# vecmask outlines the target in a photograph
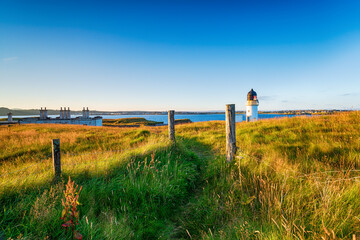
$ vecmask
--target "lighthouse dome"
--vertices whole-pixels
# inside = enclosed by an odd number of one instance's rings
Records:
[[[252,89],[248,92],[247,99],[249,101],[255,100],[256,102],[257,98],[257,93]]]

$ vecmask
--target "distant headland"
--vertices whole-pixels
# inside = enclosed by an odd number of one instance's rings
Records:
[[[332,110],[319,109],[317,110],[309,109],[307,110],[292,110],[270,111],[259,111],[260,114],[288,114],[305,115],[309,115],[332,114],[338,112],[350,111],[351,110],[346,110],[330,109]],[[110,111],[90,110],[90,115],[166,115],[169,113],[166,111]],[[6,116],[11,111],[14,116],[21,116],[38,115],[40,110],[41,109],[11,109],[4,107],[0,107],[0,116]],[[213,111],[177,111],[176,114],[179,115],[189,115],[210,114],[223,114],[226,112],[218,110]],[[48,109],[48,115],[60,115],[60,109]],[[83,111],[79,110],[72,110],[72,115],[81,115]],[[245,111],[236,111],[237,114],[245,114]]]

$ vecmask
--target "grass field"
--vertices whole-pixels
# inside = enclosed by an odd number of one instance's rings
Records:
[[[61,215],[64,184],[69,176],[83,187],[80,196],[80,221],[77,228],[85,239],[282,239],[351,239],[354,235],[360,238],[360,124],[360,112],[353,112],[319,117],[304,117],[264,120],[252,123],[238,123],[236,135],[239,149],[236,160],[229,164],[225,160],[225,126],[223,121],[176,125],[176,145],[167,141],[167,127],[114,128],[58,125],[28,125],[0,126],[0,203],[2,207],[0,215],[0,234],[3,238],[50,239],[66,239],[66,234],[61,225]],[[59,138],[61,142],[63,181],[54,182],[50,155],[52,138]]]
[[[163,125],[164,123],[165,122],[160,122],[148,120],[144,119],[146,118],[132,117],[134,118],[130,118],[110,119],[103,119],[103,126],[112,127],[139,127],[150,126]],[[191,123],[191,120],[187,119],[175,119],[175,124]]]
[[[163,124],[163,122],[159,122],[147,120],[145,118],[141,118],[133,117],[135,118],[130,118],[112,119],[103,119],[103,126],[121,127],[126,126],[154,126],[158,124]]]

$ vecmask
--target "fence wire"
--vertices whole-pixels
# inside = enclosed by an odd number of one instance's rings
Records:
[[[123,153],[123,150],[108,150],[104,151],[88,152],[80,153],[76,153],[68,152],[62,153],[62,156],[67,157],[82,157],[88,155],[93,155],[95,158],[102,154],[107,154],[111,153],[116,154]],[[48,159],[52,156],[52,154],[48,154],[43,158],[28,166],[20,169],[5,173],[0,175],[0,177],[4,177],[26,171],[28,169],[36,166]],[[111,163],[120,159],[109,159],[109,157],[99,161],[90,161],[78,163],[66,163],[62,162],[60,166],[85,166],[89,164],[107,162]],[[30,175],[43,173],[47,172],[53,168],[49,167],[47,168],[49,169],[43,169],[39,171],[35,171],[27,174],[25,178],[29,177]],[[129,150],[133,150],[133,147],[132,149]]]
[[[303,174],[299,174],[296,170],[288,169],[298,176],[290,176],[285,178],[301,179],[318,178],[318,179],[323,178],[322,175],[328,175],[324,177],[332,177],[327,174],[342,173],[355,173],[359,174],[360,170],[356,169],[340,170],[333,170]],[[75,157],[82,157],[87,155],[91,155],[95,158],[102,154],[110,154],[108,153],[116,154],[123,153],[125,150],[104,150],[106,151],[85,152],[81,153],[65,152],[62,153],[62,156],[70,158]],[[68,163],[62,162],[62,166],[66,167],[75,166],[85,166],[89,164],[94,164],[106,162],[111,163],[120,160],[112,156],[104,158],[106,159],[95,161],[88,161],[79,163],[75,162]],[[239,149],[237,156],[240,160],[246,157],[251,160],[255,161],[260,164],[264,164],[275,172],[278,171],[268,163],[254,156],[245,153]],[[26,167],[10,172],[0,175],[2,177],[22,172],[39,164],[50,158],[53,154],[48,154],[48,155],[36,162]],[[355,180],[360,179],[360,176],[353,176],[355,177],[333,179],[320,182],[321,183],[330,183],[334,182]],[[44,173],[50,170],[51,168],[43,170],[44,169],[30,173],[27,176],[34,174]],[[127,150],[132,150],[136,148],[126,149]]]
[[[285,178],[301,179],[318,178],[322,178],[320,175],[335,173],[360,173],[360,170],[356,169],[349,169],[345,170],[332,170],[326,171],[316,172],[305,174],[301,174],[297,176],[289,176]],[[278,171],[270,165],[270,164],[258,158],[249,155],[244,153],[243,151],[239,150],[238,158],[242,159],[246,157],[257,162],[265,165],[272,169],[275,173],[276,172]],[[343,178],[339,178],[331,180],[322,181],[319,183],[327,184],[325,183],[330,183],[343,181],[347,181],[360,179],[360,176],[353,176],[355,177]],[[294,170],[290,169],[288,169],[296,174],[298,174],[298,172]],[[330,176],[329,175],[325,177],[332,177]]]
[[[62,153],[62,155],[69,156],[78,156],[87,155],[91,155],[95,154],[95,155],[107,153],[121,153],[125,150],[106,150],[104,151],[87,152],[79,153],[66,152]]]
[[[2,177],[5,176],[12,174],[17,173],[24,171],[41,163],[46,160],[53,155],[51,154],[50,154],[45,157],[39,160],[39,161],[32,164],[28,166],[21,169],[16,170],[11,172],[7,172],[7,173],[1,175]]]

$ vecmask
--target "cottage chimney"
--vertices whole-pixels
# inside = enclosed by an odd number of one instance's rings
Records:
[[[64,113],[63,111],[64,115],[64,119],[67,119],[67,114],[68,116],[67,111],[65,106],[64,108]]]
[[[13,117],[12,119],[13,115],[10,111],[8,114],[8,122],[12,122],[13,121]]]
[[[44,117],[43,114],[43,110],[41,106],[40,113],[40,119],[41,121]]]
[[[44,119],[47,119],[48,117],[48,113],[46,108],[45,106],[44,113]]]

